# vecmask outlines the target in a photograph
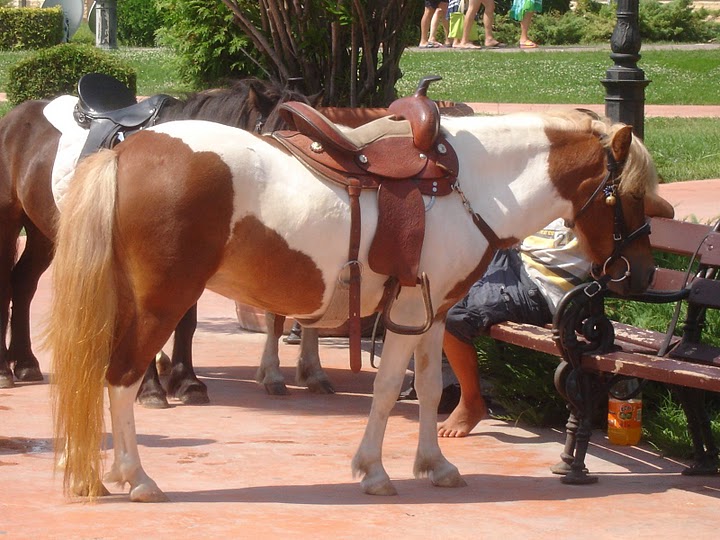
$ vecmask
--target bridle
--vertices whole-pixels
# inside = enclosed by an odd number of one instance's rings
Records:
[[[649,235],[651,231],[650,220],[646,218],[643,224],[631,233],[627,233],[627,226],[622,207],[618,195],[618,191],[624,164],[618,164],[610,148],[606,146],[605,150],[607,161],[607,170],[606,175],[592,194],[575,215],[571,223],[565,225],[573,227],[577,220],[590,206],[601,192],[605,198],[605,203],[614,208],[613,219],[613,238],[614,244],[612,253],[602,265],[592,264],[591,274],[601,286],[606,285],[608,281],[619,282],[631,276],[630,263],[622,254],[625,248],[632,242],[645,235]],[[625,263],[626,269],[622,276],[618,278],[612,278],[607,272],[608,267],[617,260],[621,260]]]
[[[591,274],[595,281],[590,284],[593,294],[604,288],[608,282],[619,282],[629,278],[631,274],[629,261],[622,254],[627,245],[645,235],[649,235],[651,231],[650,220],[646,218],[643,224],[635,230],[628,234],[627,227],[618,193],[624,163],[619,164],[615,158],[609,146],[604,145],[607,161],[607,171],[603,179],[597,187],[570,222],[566,222],[567,228],[573,228],[578,218],[582,216],[601,192],[605,198],[605,203],[614,208],[613,239],[614,244],[612,253],[602,265],[592,264]],[[502,241],[482,217],[474,211],[465,195],[456,180],[452,187],[459,195],[466,210],[471,216],[474,223],[488,241],[492,250],[502,246]],[[607,272],[608,267],[618,260],[624,261],[626,269],[621,278],[612,278]],[[608,136],[601,136],[600,139],[603,144]]]

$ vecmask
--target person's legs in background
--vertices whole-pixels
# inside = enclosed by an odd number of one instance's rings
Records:
[[[463,24],[463,34],[460,40],[455,42],[455,47],[470,49],[468,48],[482,48],[479,46],[474,44],[469,38],[472,27],[475,23],[475,18],[483,1],[486,0],[469,0],[468,5]],[[494,4],[494,0],[490,0]]]
[[[433,17],[433,13],[435,13],[435,6],[433,6],[431,0],[425,0],[425,10],[423,11],[423,15],[420,21],[420,47],[429,47],[428,38],[430,34],[430,22]]]
[[[537,44],[536,44],[528,37],[528,33],[534,13],[534,11],[527,11],[520,22],[520,31],[521,29],[520,39],[519,43],[521,48],[527,49],[530,48],[537,48]]]
[[[484,41],[485,46],[491,48],[496,48],[503,45],[494,38],[493,29],[494,20],[495,0],[482,0],[481,4],[484,6],[483,21],[483,25],[485,34]]]
[[[444,1],[440,1],[432,16],[430,24],[428,42],[434,44],[440,45],[437,41],[437,36],[438,26],[443,26],[445,41],[445,46],[450,46],[452,41],[448,38],[449,26],[449,22],[447,19],[448,0]]]

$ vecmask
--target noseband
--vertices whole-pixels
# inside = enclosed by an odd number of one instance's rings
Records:
[[[605,203],[614,208],[613,239],[614,243],[613,252],[602,265],[592,264],[591,275],[603,286],[609,281],[619,282],[631,276],[629,261],[622,254],[623,250],[632,242],[642,236],[650,234],[650,220],[646,218],[643,224],[635,230],[628,234],[627,227],[623,212],[622,205],[619,200],[618,191],[623,164],[618,164],[609,147],[604,147],[607,159],[607,173],[602,181],[577,213],[572,221],[568,226],[573,227],[577,220],[601,193],[605,198]],[[612,278],[606,272],[610,265],[618,260],[623,260],[626,266],[626,270],[620,278]]]

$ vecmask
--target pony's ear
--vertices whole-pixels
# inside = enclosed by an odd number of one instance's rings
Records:
[[[319,92],[313,95],[307,97],[309,104],[314,108],[316,108],[322,105],[322,103],[324,96],[324,92],[325,91],[321,90]]]
[[[632,128],[629,126],[622,126],[614,135],[611,142],[611,150],[616,161],[623,164],[628,157],[633,136],[632,133]]]
[[[650,217],[661,217],[670,219],[674,218],[674,208],[669,202],[656,193],[646,194],[644,198],[644,206],[645,214]]]

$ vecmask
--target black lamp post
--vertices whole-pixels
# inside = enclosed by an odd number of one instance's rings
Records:
[[[618,0],[617,11],[617,21],[611,39],[611,51],[610,58],[614,61],[615,65],[607,70],[605,79],[600,82],[606,87],[605,108],[605,113],[607,117],[616,122],[621,122],[632,126],[634,134],[643,139],[644,133],[644,115],[645,87],[651,82],[645,79],[643,70],[637,67],[637,62],[640,58],[641,43],[638,20],[639,0]]]
[[[95,9],[96,23],[95,27],[96,33],[96,47],[104,49],[117,49],[117,0],[97,0]]]

